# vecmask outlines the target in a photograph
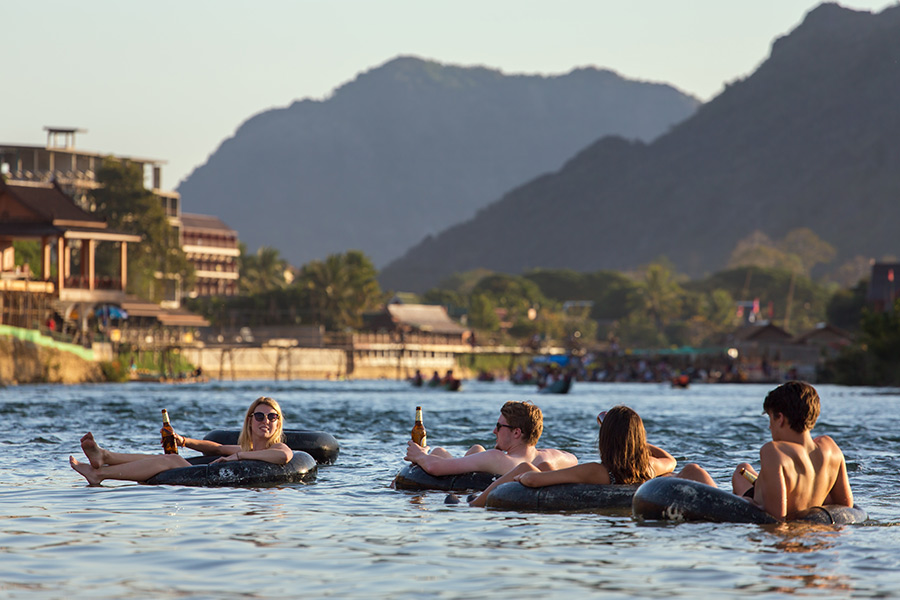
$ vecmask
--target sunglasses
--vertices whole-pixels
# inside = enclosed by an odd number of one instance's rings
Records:
[[[268,419],[268,421],[273,422],[277,421],[280,416],[277,412],[272,412],[266,413],[257,411],[252,414],[253,418],[258,422],[262,422]]]
[[[495,428],[498,430],[501,428],[506,427],[506,428],[515,429],[515,427],[507,424],[503,424],[498,421]]]

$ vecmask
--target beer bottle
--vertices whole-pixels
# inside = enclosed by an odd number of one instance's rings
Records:
[[[162,444],[165,454],[178,454],[178,450],[176,442],[175,433],[170,423],[167,411],[166,409],[162,409],[163,426],[160,431],[162,440]]]
[[[749,471],[748,472],[745,468],[741,468],[740,474],[751,483],[755,485],[756,479],[757,481],[758,476],[753,474]]]
[[[411,432],[412,441],[419,445],[424,447],[427,446],[426,437],[426,431],[423,422],[422,411],[422,407],[416,407],[416,414],[414,427]]]

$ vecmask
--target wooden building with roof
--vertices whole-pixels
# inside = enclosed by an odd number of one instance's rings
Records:
[[[853,336],[848,332],[835,326],[825,323],[821,323],[814,328],[801,334],[794,338],[794,343],[800,345],[816,349],[820,357],[833,357],[840,353],[841,350],[853,343]]]
[[[401,335],[407,339],[414,337],[420,338],[425,337],[434,342],[456,344],[466,343],[470,331],[450,318],[444,306],[431,305],[391,303],[386,305],[383,310],[366,316],[366,329],[371,331]]]
[[[3,293],[3,323],[33,328],[34,323],[43,323],[47,314],[26,314],[11,307],[25,305],[25,300],[52,300],[53,310],[66,319],[73,314],[80,315],[82,331],[86,326],[86,319],[97,304],[119,304],[124,300],[127,281],[127,243],[138,243],[141,236],[109,230],[104,220],[82,209],[55,184],[18,182],[7,183],[0,180],[0,289]],[[40,245],[40,265],[15,268],[15,241],[38,241]],[[118,254],[117,268],[115,273],[98,273],[96,269],[96,251],[98,244],[114,244]],[[48,309],[49,306],[26,308],[27,313]]]
[[[88,209],[90,193],[101,185],[95,177],[104,159],[110,158],[138,165],[149,181],[152,193],[159,198],[166,214],[176,227],[180,213],[180,195],[176,192],[162,190],[162,165],[166,162],[158,159],[94,152],[76,148],[76,134],[87,133],[85,129],[69,127],[44,127],[48,137],[45,145],[31,145],[0,143],[0,164],[8,181],[16,183],[57,183],[65,193],[72,197],[78,206]]]

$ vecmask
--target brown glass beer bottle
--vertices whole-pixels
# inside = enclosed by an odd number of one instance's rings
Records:
[[[424,447],[427,446],[426,437],[426,431],[423,423],[422,412],[422,407],[416,407],[416,412],[415,423],[411,433],[412,441],[419,445]]]
[[[166,409],[162,409],[163,426],[160,431],[162,440],[163,449],[165,454],[178,454],[178,450],[174,430],[170,423],[167,411]]]
[[[744,468],[741,468],[740,474],[752,484],[755,484],[756,480],[757,480],[758,476],[748,471]]]

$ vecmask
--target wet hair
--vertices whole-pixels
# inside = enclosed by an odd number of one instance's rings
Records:
[[[519,428],[522,432],[524,441],[527,445],[532,446],[536,445],[542,433],[543,427],[543,419],[541,410],[529,401],[508,401],[502,406],[500,411],[512,428]]]
[[[820,413],[820,399],[814,387],[804,381],[790,381],[769,392],[764,401],[764,412],[771,415],[778,413],[783,414],[792,430],[801,433],[813,428]]]
[[[654,477],[654,473],[651,467],[649,450],[647,446],[645,429],[639,415],[629,407],[619,405],[609,410],[602,421],[599,433],[598,448],[602,463],[614,476],[617,484],[632,484],[641,483]]]
[[[278,413],[279,418],[275,423],[275,427],[273,433],[266,442],[266,449],[274,443],[280,443],[284,441],[283,426],[284,419],[282,411],[277,401],[269,397],[259,397],[251,404],[246,413],[241,432],[238,439],[238,443],[245,452],[251,450],[251,421],[256,408],[261,404],[265,404]],[[265,449],[265,448],[256,448],[256,450]]]

